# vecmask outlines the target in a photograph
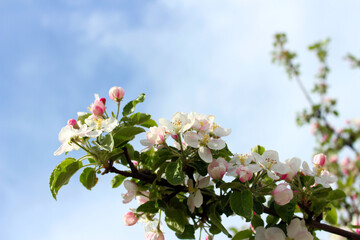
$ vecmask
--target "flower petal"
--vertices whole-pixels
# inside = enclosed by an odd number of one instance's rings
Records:
[[[197,209],[198,208],[202,205],[203,201],[203,197],[200,190],[196,191],[194,198],[194,205]]]
[[[200,145],[199,143],[200,137],[197,133],[193,132],[186,132],[184,135],[184,139],[186,143],[190,146],[194,148],[198,148]]]
[[[211,163],[213,158],[211,153],[210,149],[209,149],[206,147],[201,146],[198,150],[198,153],[201,159],[206,162],[209,163]]]
[[[223,149],[226,145],[224,140],[220,139],[210,139],[207,145],[210,149],[217,150],[219,150]]]

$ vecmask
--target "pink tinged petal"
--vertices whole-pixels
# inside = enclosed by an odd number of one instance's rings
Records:
[[[271,167],[271,170],[275,171],[277,173],[281,174],[285,174],[291,169],[286,165],[284,164],[279,162],[279,163],[276,164]]]
[[[194,132],[186,132],[184,135],[184,139],[186,143],[190,146],[194,148],[199,148],[200,144],[199,143],[201,137],[196,133]]]
[[[290,202],[293,197],[293,192],[291,189],[287,188],[289,184],[285,183],[281,183],[276,187],[272,193],[273,197],[275,201],[278,205],[285,205]]]
[[[197,209],[198,208],[202,205],[203,201],[203,197],[200,190],[197,190],[194,197],[194,205]]]
[[[194,200],[194,195],[192,194],[190,194],[187,200],[187,204],[189,208],[189,210],[192,214],[193,213],[195,209]]]
[[[161,119],[158,119],[159,123],[162,127],[166,127],[164,128],[169,132],[173,134],[176,134],[175,131],[173,124],[171,124],[171,122],[167,119],[163,118],[159,118]]]
[[[260,172],[258,171],[262,170],[261,166],[260,165],[256,163],[257,164],[249,164],[248,167],[252,169],[253,173]]]
[[[131,226],[137,223],[138,219],[138,217],[132,212],[127,212],[123,217],[124,224],[127,226]]]
[[[211,153],[210,149],[209,149],[206,147],[201,146],[200,148],[199,146],[198,153],[199,155],[202,160],[208,163],[211,163],[213,158]]]
[[[315,175],[313,171],[311,171],[309,165],[308,166],[307,162],[304,161],[302,165],[302,169],[303,167],[302,171],[305,175],[309,176],[313,176]]]
[[[215,150],[219,150],[223,149],[226,145],[224,140],[220,139],[210,139],[208,143],[207,142],[207,146],[211,149]]]
[[[286,238],[285,233],[279,228],[275,227],[271,227],[267,229],[266,228],[265,235],[265,239],[262,240],[286,240]]]
[[[197,185],[198,188],[205,188],[209,186],[210,182],[210,177],[208,176],[206,177],[205,177],[200,180],[198,180]]]
[[[277,151],[271,150],[266,150],[262,155],[263,158],[266,159],[271,159],[273,161],[278,162],[279,160],[279,156]]]
[[[136,192],[130,191],[125,194],[122,194],[123,199],[123,203],[126,204],[130,202],[135,198]]]
[[[142,139],[141,141],[140,139],[140,143],[144,146],[150,147],[154,145],[151,143],[146,139]]]
[[[257,227],[255,231],[256,231],[255,240],[266,240],[265,235],[265,231],[267,230],[263,227],[259,226],[260,227]]]
[[[281,178],[270,171],[266,169],[268,176],[274,180],[277,180]]]
[[[138,188],[137,184],[129,180],[125,180],[124,183],[124,187],[129,191],[135,191],[135,193],[138,189]]]

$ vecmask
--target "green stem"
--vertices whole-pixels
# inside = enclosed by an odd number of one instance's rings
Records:
[[[118,121],[118,117],[120,108],[120,102],[117,103],[118,106],[117,111],[116,118]]]

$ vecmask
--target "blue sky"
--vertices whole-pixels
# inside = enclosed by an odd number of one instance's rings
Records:
[[[271,64],[272,36],[279,31],[288,33],[290,47],[299,52],[303,72],[302,77],[305,85],[310,89],[317,66],[315,57],[305,50],[309,44],[327,37],[331,37],[329,61],[332,71],[329,79],[331,96],[339,98],[340,118],[334,120],[335,124],[342,124],[345,119],[359,116],[360,111],[354,103],[359,102],[360,73],[349,69],[349,65],[341,58],[350,51],[360,57],[360,32],[356,30],[360,21],[358,1],[267,1],[213,0],[101,1],[69,0],[47,1],[23,0],[1,0],[0,5],[0,84],[6,104],[2,108],[0,122],[2,128],[0,143],[0,239],[74,240],[143,238],[143,228],[141,224],[131,227],[123,227],[122,216],[129,207],[122,204],[121,194],[125,189],[110,189],[111,176],[102,177],[96,187],[90,192],[77,181],[78,175],[65,187],[61,189],[58,201],[52,199],[48,186],[48,179],[52,169],[64,158],[52,156],[59,145],[57,135],[62,126],[79,111],[85,111],[93,100],[93,94],[98,93],[106,98],[109,87],[122,85],[126,92],[126,101],[131,100],[144,91],[148,100],[137,109],[152,114],[156,120],[161,117],[169,118],[177,111],[189,112],[193,111],[215,115],[219,124],[234,131],[226,140],[233,152],[245,153],[258,144],[278,151],[282,160],[296,156],[304,160],[311,159],[314,142],[307,128],[297,128],[295,124],[295,113],[306,106],[306,102],[294,82],[289,82],[283,70]],[[166,229],[166,239],[176,239],[171,231]],[[225,239],[224,235],[216,239]],[[227,226],[234,225],[228,221]]]

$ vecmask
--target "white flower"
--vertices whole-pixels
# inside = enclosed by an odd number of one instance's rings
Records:
[[[279,157],[277,152],[273,150],[267,150],[261,155],[255,152],[252,152],[252,154],[255,158],[257,162],[263,169],[267,171],[268,176],[274,180],[278,180],[279,178],[277,175],[272,172],[273,171],[276,173],[280,174],[284,174],[288,171],[288,167],[284,164],[280,162],[279,161]]]
[[[301,162],[302,161],[298,158],[294,157],[295,158],[287,159],[284,164],[288,166],[288,171],[282,177],[282,179],[284,179],[288,181],[291,181],[296,175],[300,168]]]
[[[195,209],[195,207],[198,208],[202,205],[203,201],[203,197],[200,190],[202,188],[206,188],[210,183],[210,177],[200,177],[200,175],[199,174],[195,174],[195,177],[196,183],[194,187],[194,183],[192,179],[188,179],[187,183],[189,190],[190,195],[189,196],[187,202],[187,204],[191,213],[193,213]]]
[[[290,225],[287,226],[287,234],[290,239],[299,240],[313,240],[313,237],[305,225],[305,221],[297,218],[293,218],[290,224]]]
[[[137,184],[129,180],[125,180],[127,181],[124,181],[124,187],[126,188],[127,192],[128,193],[122,194],[123,200],[124,198],[123,203],[125,204],[131,202],[136,196],[136,195],[138,188]]]
[[[230,160],[229,165],[229,169],[227,175],[230,176],[238,176],[237,171],[240,166],[244,166],[250,168],[252,171],[252,173],[255,173],[261,170],[262,169],[258,163],[256,163],[256,159],[252,156],[254,155],[247,154],[243,155],[244,154],[235,154],[233,158]]]
[[[161,117],[159,120],[160,125],[164,127],[166,130],[168,132],[172,134],[176,135],[180,133],[183,133],[191,127],[191,122],[186,113],[176,112],[170,121]]]
[[[68,125],[62,128],[58,136],[59,140],[62,144],[54,153],[55,156],[61,155],[62,153],[67,152],[74,150],[79,150],[80,147],[76,144],[71,141],[74,139],[79,138],[90,137],[94,137],[98,136],[98,132],[93,130],[93,128],[88,126],[84,124],[82,125],[79,121],[78,123],[79,129],[72,128],[74,127],[69,125]]]
[[[141,151],[143,152],[148,150],[154,146],[161,145],[166,141],[166,132],[164,127],[160,126],[161,127],[150,127],[149,131],[146,135],[147,139],[143,139],[139,141],[142,145],[148,147]]]
[[[184,135],[184,139],[186,143],[190,146],[194,148],[199,148],[198,153],[201,159],[208,163],[212,162],[212,155],[210,149],[216,150],[220,150],[224,148],[226,145],[224,140],[210,137],[208,134],[191,132],[186,132]]]
[[[101,134],[101,132],[107,132],[109,133],[115,129],[119,124],[118,120],[114,118],[110,118],[106,119],[100,118],[94,119],[96,118],[92,115],[85,119],[85,122],[88,126],[100,131],[99,133]]]
[[[190,128],[197,131],[198,132],[207,133],[211,130],[215,117],[212,115],[207,116],[207,115],[195,113],[196,112],[193,112],[188,115],[188,117],[191,121],[190,126]]]
[[[220,137],[228,136],[231,132],[232,131],[231,129],[227,129],[223,128],[220,126],[214,123],[213,124],[211,128],[212,132],[215,136]]]
[[[279,228],[275,227],[271,227],[266,229],[263,227],[260,226],[256,228],[256,231],[255,240],[286,240],[286,237],[284,232]]]
[[[335,183],[337,181],[337,177],[331,174],[321,166],[313,167],[313,169],[312,171],[307,163],[308,162],[303,162],[302,167],[304,169],[300,170],[306,175],[311,176],[315,176],[315,183],[317,184],[321,184],[323,187],[328,188],[331,186],[329,184]]]

